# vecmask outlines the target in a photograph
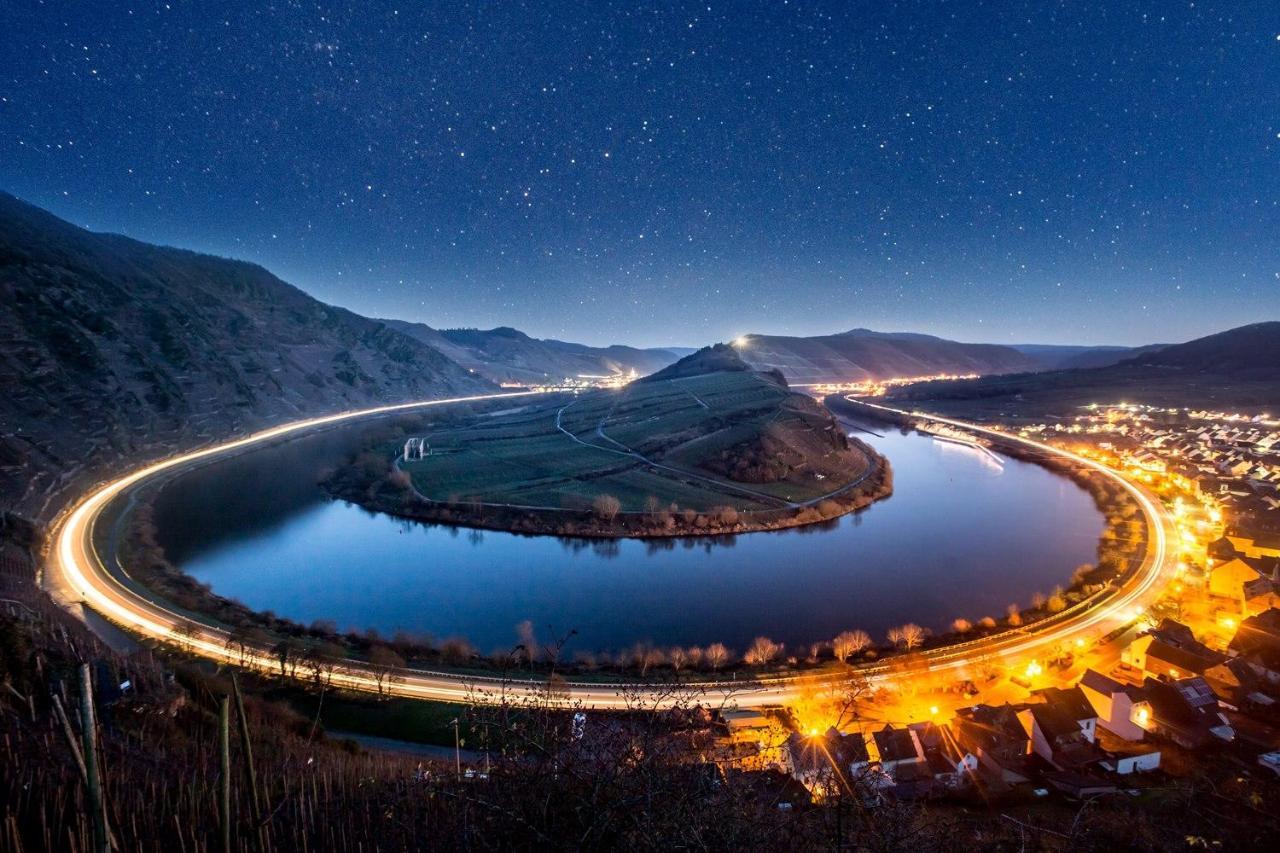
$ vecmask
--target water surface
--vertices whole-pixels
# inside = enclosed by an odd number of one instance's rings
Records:
[[[889,627],[911,620],[941,630],[956,616],[977,620],[1067,581],[1076,565],[1093,561],[1103,520],[1089,496],[1072,482],[1035,465],[1005,458],[1000,465],[976,450],[892,430],[882,436],[862,435],[892,461],[895,485],[893,497],[825,526],[710,540],[569,540],[427,525],[372,513],[345,502],[327,500],[314,485],[317,471],[336,460],[351,435],[331,434],[253,452],[186,475],[164,488],[156,508],[161,540],[172,561],[219,593],[298,621],[333,620],[338,626],[465,636],[483,651],[510,647],[516,640],[515,624],[529,618],[544,639],[576,629],[575,648],[620,649],[642,640],[664,645],[724,642],[739,650],[761,633],[795,648],[851,628],[864,628],[880,639]]]

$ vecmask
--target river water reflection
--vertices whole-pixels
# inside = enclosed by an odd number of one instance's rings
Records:
[[[892,461],[895,483],[893,497],[824,527],[752,534],[718,540],[594,541],[520,536],[407,522],[326,499],[314,485],[318,469],[334,461],[354,436],[336,432],[258,451],[190,473],[166,486],[156,506],[161,541],[173,562],[221,594],[298,621],[331,620],[341,627],[467,636],[481,651],[510,647],[516,640],[515,624],[529,618],[543,639],[576,629],[576,648],[621,649],[638,641],[687,645],[721,641],[740,651],[759,633],[784,642],[794,651],[849,628],[862,628],[882,639],[887,628],[910,620],[940,631],[955,617],[1001,616],[1007,605],[1066,582],[1075,566],[1093,560],[1103,520],[1089,496],[1074,483],[1032,464],[1004,458],[999,462],[974,449],[891,430],[882,435],[862,435]]]

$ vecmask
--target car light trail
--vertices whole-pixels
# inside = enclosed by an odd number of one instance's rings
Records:
[[[219,445],[179,455],[151,464],[99,487],[62,516],[55,528],[50,566],[60,582],[90,608],[137,636],[184,646],[188,651],[220,663],[274,672],[279,661],[266,649],[229,648],[227,631],[174,612],[127,587],[105,567],[93,544],[95,522],[107,506],[123,493],[158,475],[321,427],[373,416],[442,405],[528,396],[545,392],[528,391],[479,395],[388,405],[292,422]],[[1132,615],[1158,587],[1169,560],[1166,530],[1170,516],[1143,488],[1100,463],[1062,448],[962,421],[861,402],[895,415],[921,418],[1023,445],[1076,462],[1120,483],[1141,507],[1148,524],[1148,548],[1143,563],[1127,587],[1115,592],[1104,601],[1061,618],[1050,617],[1042,629],[1034,626],[924,652],[932,671],[959,669],[987,656],[1020,656],[1101,626],[1113,627],[1132,621]],[[351,689],[405,697],[460,702],[538,698],[602,709],[632,709],[638,699],[657,703],[685,701],[671,685],[570,682],[552,698],[544,681],[515,680],[412,669],[397,670],[394,682],[379,678],[365,662],[350,660],[328,680],[334,685]],[[822,676],[800,674],[741,682],[707,681],[683,683],[687,690],[721,695],[740,707],[784,704],[826,678]],[[863,667],[861,671],[874,682],[895,678],[885,662]]]

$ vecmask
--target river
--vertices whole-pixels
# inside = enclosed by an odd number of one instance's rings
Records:
[[[358,439],[355,430],[337,431],[251,452],[183,475],[164,486],[155,505],[160,540],[172,562],[222,595],[300,622],[329,619],[340,627],[466,637],[484,652],[510,648],[517,640],[516,623],[530,619],[543,643],[574,630],[571,648],[616,651],[643,640],[665,646],[723,642],[740,652],[758,634],[786,643],[791,654],[846,629],[862,628],[881,640],[889,627],[910,621],[941,631],[958,615],[975,621],[1067,581],[1076,565],[1093,561],[1104,519],[1081,487],[1038,466],[891,428],[875,426],[883,435],[860,434],[892,462],[895,489],[892,497],[828,525],[710,540],[570,540],[471,530],[406,521],[326,498],[315,484],[318,473]]]

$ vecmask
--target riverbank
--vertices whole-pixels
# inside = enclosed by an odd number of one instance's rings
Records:
[[[1043,618],[1081,601],[1119,580],[1128,571],[1139,564],[1146,547],[1146,526],[1143,522],[1141,511],[1122,486],[1112,480],[1096,476],[1091,470],[1072,463],[1064,457],[1041,451],[1015,440],[1002,440],[997,436],[986,436],[984,442],[1005,456],[1038,465],[1070,480],[1089,494],[1106,521],[1098,546],[1096,564],[1079,566],[1067,585],[1057,587],[1048,595],[1038,595],[1030,608],[1015,610],[1011,605],[1006,621],[1015,626]],[[907,429],[912,428],[919,418],[849,400],[839,395],[831,395],[823,401],[835,414]]]

